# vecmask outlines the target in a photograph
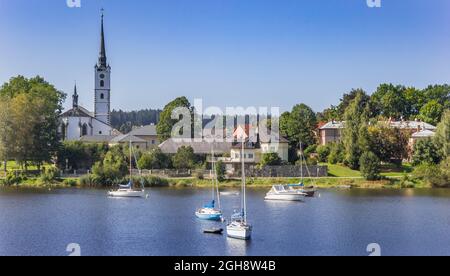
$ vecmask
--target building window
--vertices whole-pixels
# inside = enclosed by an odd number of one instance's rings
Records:
[[[100,83],[100,87],[104,87],[105,85],[105,84],[104,80],[101,80]]]
[[[248,158],[251,159],[255,158],[254,157],[254,155],[252,154],[248,154]]]
[[[100,95],[100,99],[104,99],[104,94],[102,92]]]
[[[87,124],[83,124],[82,129],[82,131],[81,136],[85,136],[88,135],[88,128]]]
[[[154,145],[156,143],[155,140],[152,140],[152,144]]]
[[[99,134],[102,135],[102,131],[99,131]]]

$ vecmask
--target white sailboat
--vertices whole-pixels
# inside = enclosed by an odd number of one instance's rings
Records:
[[[132,174],[132,162],[133,154],[132,143],[130,139],[129,150],[130,148],[130,176],[129,183],[126,185],[119,185],[119,189],[107,192],[110,197],[131,198],[136,198],[145,197],[145,190],[142,184],[141,189],[134,189],[133,187]]]
[[[218,221],[223,219],[221,208],[220,196],[219,189],[219,184],[216,171],[216,166],[214,158],[215,158],[214,150],[212,148],[211,152],[212,158],[212,199],[211,203],[207,204],[202,208],[198,209],[195,214],[197,218],[204,220],[209,220]],[[216,209],[216,198],[218,205]]]
[[[307,194],[299,190],[293,189],[288,188],[287,185],[274,185],[270,191],[266,194],[265,200],[269,200],[288,201],[303,201]]]
[[[248,137],[244,129],[240,125],[235,132],[234,136],[241,138],[242,148],[241,156],[242,164],[242,176],[241,207],[241,211],[235,214],[231,218],[231,222],[227,226],[227,236],[231,238],[238,239],[247,240],[251,238],[253,228],[251,224],[248,223],[247,216],[246,188],[245,163],[245,142]]]

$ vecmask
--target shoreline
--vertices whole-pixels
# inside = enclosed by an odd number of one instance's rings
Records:
[[[401,178],[395,178],[391,177],[376,181],[368,181],[362,178],[356,177],[325,177],[314,179],[304,179],[305,186],[313,186],[320,189],[334,189],[338,188],[345,189],[351,188],[358,189],[413,189],[434,188],[430,185],[418,180],[409,180],[405,183]],[[39,183],[36,179],[24,182],[18,185],[0,185],[0,187],[35,188],[40,188],[44,189],[53,188],[103,188],[107,189],[115,186],[81,185],[76,178],[59,179],[51,183]],[[165,184],[159,185],[146,185],[146,188],[156,187],[167,188],[209,188],[211,185],[211,179],[181,178],[161,178]],[[247,181],[247,187],[252,188],[268,188],[278,184],[289,184],[300,183],[300,178],[249,178]],[[238,188],[241,184],[240,179],[229,179],[219,183],[220,187],[227,188]],[[67,184],[67,180],[71,180],[71,184]]]

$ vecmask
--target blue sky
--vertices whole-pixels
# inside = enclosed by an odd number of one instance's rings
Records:
[[[296,103],[306,103],[317,111],[337,103],[342,94],[353,88],[362,88],[372,93],[379,83],[389,82],[422,88],[429,84],[450,83],[450,0],[382,0],[382,8],[376,9],[367,8],[366,0],[98,0],[81,0],[82,8],[68,8],[65,0],[0,0],[0,84],[19,74],[29,77],[39,74],[65,92],[71,95],[75,79],[79,88],[81,104],[90,109],[93,105],[93,67],[97,59],[99,48],[99,10],[104,6],[108,58],[112,68],[112,108],[130,110],[145,108],[160,108],[175,97],[184,95],[191,99],[202,98],[205,105],[230,106],[278,106],[287,111]]]

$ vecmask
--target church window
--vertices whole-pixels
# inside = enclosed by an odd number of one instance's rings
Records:
[[[100,78],[103,79],[105,78],[105,75],[104,74],[100,74]]]
[[[88,128],[87,124],[83,124],[82,129],[82,135],[80,136],[84,136],[88,135]]]
[[[100,86],[103,87],[105,86],[105,84],[104,80],[101,80],[100,82]]]
[[[104,99],[104,94],[102,92],[100,95],[101,100],[102,99]]]
[[[102,135],[102,131],[99,131],[99,134]]]

